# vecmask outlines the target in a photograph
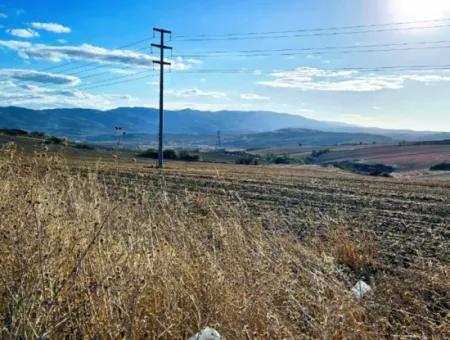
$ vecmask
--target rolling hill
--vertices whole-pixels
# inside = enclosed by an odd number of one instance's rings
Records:
[[[392,140],[437,140],[450,138],[450,133],[419,132],[404,130],[389,130],[363,127],[333,122],[314,120],[302,116],[263,111],[202,111],[187,109],[165,112],[165,132],[175,140],[188,144],[192,141],[198,144],[216,145],[215,133],[220,130],[224,136],[232,136],[228,141],[229,146],[247,145],[253,147],[257,145],[268,146],[264,139],[269,138],[274,147],[283,143],[294,144],[319,144],[388,142]],[[0,128],[16,128],[31,131],[41,131],[52,135],[63,136],[82,141],[95,141],[101,139],[114,140],[114,127],[119,126],[126,130],[128,136],[143,136],[134,139],[135,143],[141,143],[158,132],[158,110],[153,108],[133,107],[124,107],[106,111],[74,108],[37,110],[18,107],[0,107]],[[268,133],[265,135],[257,135],[260,133]]]

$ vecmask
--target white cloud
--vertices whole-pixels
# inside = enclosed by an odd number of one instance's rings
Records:
[[[189,58],[191,59],[186,59],[186,62],[192,64],[196,65],[204,63],[200,60],[196,59]]]
[[[379,123],[375,118],[367,116],[365,116],[357,114],[344,114],[339,116],[337,120],[345,123],[363,126],[366,126],[371,127],[379,125]]]
[[[137,73],[133,70],[125,69],[112,68],[114,69],[109,69],[109,73],[110,72],[114,74],[127,75],[131,75]]]
[[[39,37],[39,33],[31,29],[10,29],[6,31],[11,35],[22,38],[30,38]]]
[[[450,81],[450,77],[437,74],[419,74],[385,75],[363,74],[355,70],[328,70],[316,68],[302,67],[293,70],[273,72],[270,76],[275,79],[257,82],[258,84],[274,88],[289,88],[294,89],[322,91],[334,91],[341,92],[345,91],[352,92],[369,92],[389,89],[394,90],[402,89],[407,81],[413,81],[426,83]]]
[[[153,68],[153,61],[155,57],[150,55],[129,50],[111,49],[107,49],[87,44],[83,44],[79,46],[56,46],[40,44],[30,44],[26,45],[20,42],[14,41],[4,41],[0,40],[0,47],[2,46],[16,51],[23,59],[34,59],[47,60],[55,62],[74,60],[85,60],[100,63],[104,63],[120,65],[124,66],[137,67]],[[188,70],[193,66],[192,62],[186,61],[181,58],[177,58],[174,60],[168,60],[172,63],[171,70]]]
[[[262,96],[257,94],[253,94],[249,93],[250,94],[242,94],[241,93],[240,98],[244,100],[248,100],[252,101],[253,100],[260,101],[265,100],[269,100],[270,98],[266,96]]]
[[[0,13],[0,19],[4,19],[8,18],[8,15],[4,13]]]
[[[61,44],[66,44],[67,42],[67,40],[65,39],[58,39],[57,42]]]
[[[27,84],[15,84],[11,83],[8,85],[0,86],[0,99],[2,105],[23,106],[38,108],[73,107],[78,107],[100,109],[108,109],[120,106],[126,106],[136,102],[136,98],[126,95],[107,94],[99,95],[95,95],[75,89],[62,89],[64,90],[53,89]]]
[[[55,23],[48,23],[34,22],[30,25],[34,28],[40,30],[44,30],[49,32],[58,33],[70,33],[71,29],[68,27]]]
[[[217,99],[222,99],[227,97],[227,94],[223,92],[213,91],[205,91],[195,88],[191,89],[187,89],[175,91],[176,90],[167,90],[166,93],[170,94],[177,97],[207,97]]]
[[[18,50],[23,48],[27,48],[33,45],[30,44],[32,43],[27,42],[11,40],[9,41],[4,41],[0,40],[0,47],[8,48],[9,49]]]
[[[80,79],[76,77],[67,75],[49,73],[23,69],[4,69],[0,71],[0,76],[4,77],[8,79],[16,80],[20,81],[41,83],[45,84],[64,85],[68,85],[72,86],[76,85],[80,83]]]

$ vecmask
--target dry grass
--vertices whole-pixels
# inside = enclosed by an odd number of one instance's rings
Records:
[[[365,265],[368,258],[352,245],[349,239],[332,236],[332,240],[342,240],[343,244],[330,249],[328,242],[300,242],[294,234],[280,228],[276,218],[255,216],[242,200],[230,193],[227,201],[206,195],[189,193],[170,195],[151,186],[134,185],[118,190],[106,185],[95,170],[82,174],[68,169],[63,160],[43,154],[38,158],[21,158],[11,146],[3,151],[0,160],[0,304],[0,338],[183,339],[207,325],[216,328],[227,339],[378,338],[420,330],[426,336],[444,337],[448,329],[444,317],[424,316],[427,296],[409,296],[406,292],[416,292],[417,287],[408,272],[404,274],[410,286],[404,285],[404,295],[396,297],[400,288],[386,278],[382,291],[368,298],[367,303],[355,300],[350,293],[352,283],[339,262],[358,266]],[[431,298],[440,297],[435,313],[442,315],[448,295],[448,271],[443,267],[419,292],[431,292]],[[404,311],[396,313],[388,307],[390,303]]]

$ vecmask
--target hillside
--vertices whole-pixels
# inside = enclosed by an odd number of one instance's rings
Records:
[[[391,138],[379,135],[358,133],[326,132],[322,131],[303,129],[283,129],[275,131],[242,135],[225,142],[225,146],[234,147],[254,148],[279,147],[285,146],[308,145],[358,144],[362,143],[366,144],[377,143],[387,143],[392,142]]]
[[[262,111],[202,111],[187,109],[184,110],[165,111],[165,130],[166,134],[197,136],[214,135],[220,130],[224,134],[242,134],[257,133],[292,128],[356,134],[371,134],[385,136],[398,140],[437,140],[450,138],[450,133],[419,132],[403,130],[392,130],[368,128],[333,122],[319,121],[296,115]],[[68,109],[33,110],[19,107],[0,107],[0,128],[18,128],[30,131],[41,131],[49,134],[84,140],[102,135],[106,136],[114,134],[114,127],[119,126],[126,130],[128,134],[156,134],[158,130],[158,109],[137,107],[130,108],[118,108],[106,111],[74,108]],[[332,140],[325,140],[325,144],[333,144]]]
[[[87,109],[62,109],[34,110],[16,107],[2,107],[0,111],[0,127],[7,128],[19,128],[34,131],[43,131],[50,134],[63,135],[70,137],[81,137],[111,134],[116,126],[122,127],[129,133],[157,133],[158,123],[158,110],[151,108],[119,108],[107,111]],[[175,111],[165,111],[165,129],[167,133],[178,134],[204,134],[215,133],[219,130],[226,132],[260,132],[292,127],[327,130],[339,128],[340,124],[317,121],[300,116],[260,111],[222,111],[212,112],[186,109]]]

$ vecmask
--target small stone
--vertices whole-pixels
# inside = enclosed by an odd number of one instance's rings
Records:
[[[218,332],[214,329],[209,327],[206,327],[198,333],[188,338],[188,340],[221,340],[222,338]]]
[[[361,280],[356,283],[356,285],[352,288],[352,292],[355,297],[359,299],[363,297],[366,293],[370,292],[372,289],[367,283],[362,280]]]

